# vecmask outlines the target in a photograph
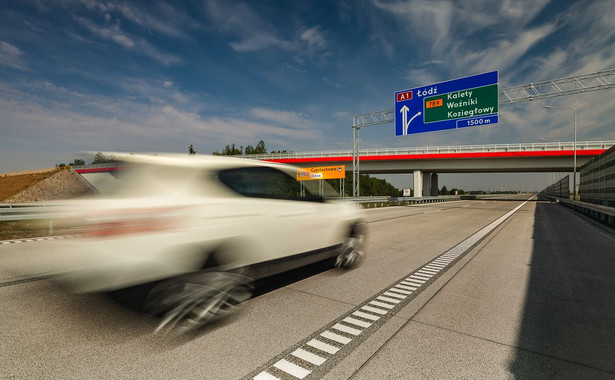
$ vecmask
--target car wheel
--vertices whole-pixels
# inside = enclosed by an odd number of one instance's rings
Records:
[[[238,304],[251,298],[253,286],[250,278],[238,274],[223,272],[197,272],[180,276],[167,280],[162,281],[155,285],[149,293],[145,302],[145,307],[148,312],[162,317],[155,331],[160,332],[169,332],[175,329],[186,331],[194,329],[221,318],[233,311]]]
[[[358,267],[364,259],[365,254],[364,250],[366,234],[362,225],[355,225],[352,229],[350,235],[345,240],[339,249],[337,258],[336,256],[335,266],[338,268],[346,269]]]

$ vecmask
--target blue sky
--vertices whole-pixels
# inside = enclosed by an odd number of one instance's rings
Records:
[[[613,1],[512,0],[430,1],[185,1],[3,0],[0,5],[0,173],[53,166],[57,163],[69,162],[81,151],[186,152],[191,143],[199,153],[210,153],[232,143],[243,146],[264,140],[269,150],[316,151],[352,148],[352,115],[393,108],[394,92],[498,69],[501,88],[615,68],[615,14]],[[578,107],[578,140],[615,140],[615,90],[604,91],[500,107],[500,122],[496,125],[395,137],[393,124],[361,129],[361,148],[537,142],[541,139],[573,141],[572,112],[542,109],[544,105]],[[526,180],[528,186],[541,186],[548,176],[544,174],[441,177],[441,185],[469,187],[482,177],[485,187],[512,187]]]

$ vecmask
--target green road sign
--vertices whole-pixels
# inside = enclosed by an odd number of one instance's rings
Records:
[[[494,84],[486,86],[451,92],[425,98],[424,118],[424,122],[427,123],[486,115],[498,113],[499,94],[498,93],[498,84]]]

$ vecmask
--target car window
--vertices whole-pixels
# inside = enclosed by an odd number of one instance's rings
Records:
[[[221,182],[234,191],[244,196],[253,197],[277,199],[300,200],[321,200],[321,198],[312,194],[305,186],[301,186],[300,182],[286,173],[273,168],[265,167],[247,167],[220,171],[219,178]]]

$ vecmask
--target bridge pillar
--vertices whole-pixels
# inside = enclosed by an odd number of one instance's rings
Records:
[[[413,181],[414,179],[414,197],[422,197],[423,195],[423,175],[422,171],[418,170],[414,170]]]
[[[423,179],[422,196],[430,196],[431,190],[431,173],[427,172],[423,172]]]
[[[432,173],[431,176],[431,184],[430,195],[433,196],[437,196],[439,195],[438,174],[436,173]]]

